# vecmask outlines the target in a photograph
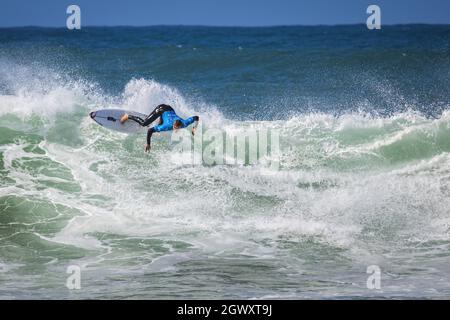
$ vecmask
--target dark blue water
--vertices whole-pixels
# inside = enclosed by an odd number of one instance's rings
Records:
[[[381,30],[369,31],[365,25],[330,27],[215,28],[207,27],[143,27],[87,28],[74,32],[64,29],[22,28],[0,30],[1,55],[18,64],[37,63],[52,67],[70,75],[97,83],[108,95],[120,93],[131,78],[152,79],[175,87],[185,95],[199,97],[219,107],[226,116],[237,119],[263,119],[286,118],[289,114],[310,111],[337,113],[359,110],[389,114],[411,108],[432,116],[440,114],[448,104],[450,53],[450,27],[421,25],[387,26]]]

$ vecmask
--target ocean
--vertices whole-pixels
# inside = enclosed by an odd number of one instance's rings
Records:
[[[382,30],[368,30],[365,25],[342,26],[230,27],[159,26],[149,27],[85,27],[74,32],[63,28],[0,28],[0,299],[291,299],[450,298],[450,25],[412,25],[382,26]],[[174,150],[170,134],[154,134],[150,154],[144,153],[146,130],[128,135],[103,128],[90,119],[89,112],[105,108],[118,108],[148,113],[161,102],[172,106],[182,118],[199,114],[202,130],[214,130],[241,136],[249,130],[271,130],[279,135],[278,167],[268,167],[263,161],[227,163],[185,162],[191,155]]]

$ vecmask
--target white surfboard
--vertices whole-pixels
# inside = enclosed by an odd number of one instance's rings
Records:
[[[130,119],[123,124],[120,122],[120,118],[125,114],[136,116],[142,118],[140,119],[144,119],[148,116],[138,112],[119,109],[101,109],[103,110],[94,111],[90,113],[90,117],[100,125],[106,128],[117,131],[125,133],[134,133],[138,131],[142,128],[137,122]]]

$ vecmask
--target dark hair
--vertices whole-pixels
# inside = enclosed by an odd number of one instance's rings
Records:
[[[182,126],[182,122],[179,120],[175,120],[173,125],[175,129],[176,128],[177,129],[181,127]]]

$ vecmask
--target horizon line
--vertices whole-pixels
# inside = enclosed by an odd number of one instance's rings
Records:
[[[268,25],[256,25],[252,26],[238,25],[213,25],[191,24],[166,24],[144,25],[129,25],[125,24],[121,25],[90,25],[82,26],[81,29],[86,28],[113,28],[118,27],[137,28],[160,27],[188,27],[221,28],[272,28],[295,27],[330,27],[351,26],[366,25],[362,22],[360,23],[317,24],[290,24]],[[410,23],[386,23],[381,26],[401,26],[416,25],[439,26],[450,26],[450,23],[437,23],[414,22]],[[66,26],[56,26],[34,25],[20,25],[16,26],[0,26],[0,29],[29,28],[37,28],[60,29],[66,29]]]

